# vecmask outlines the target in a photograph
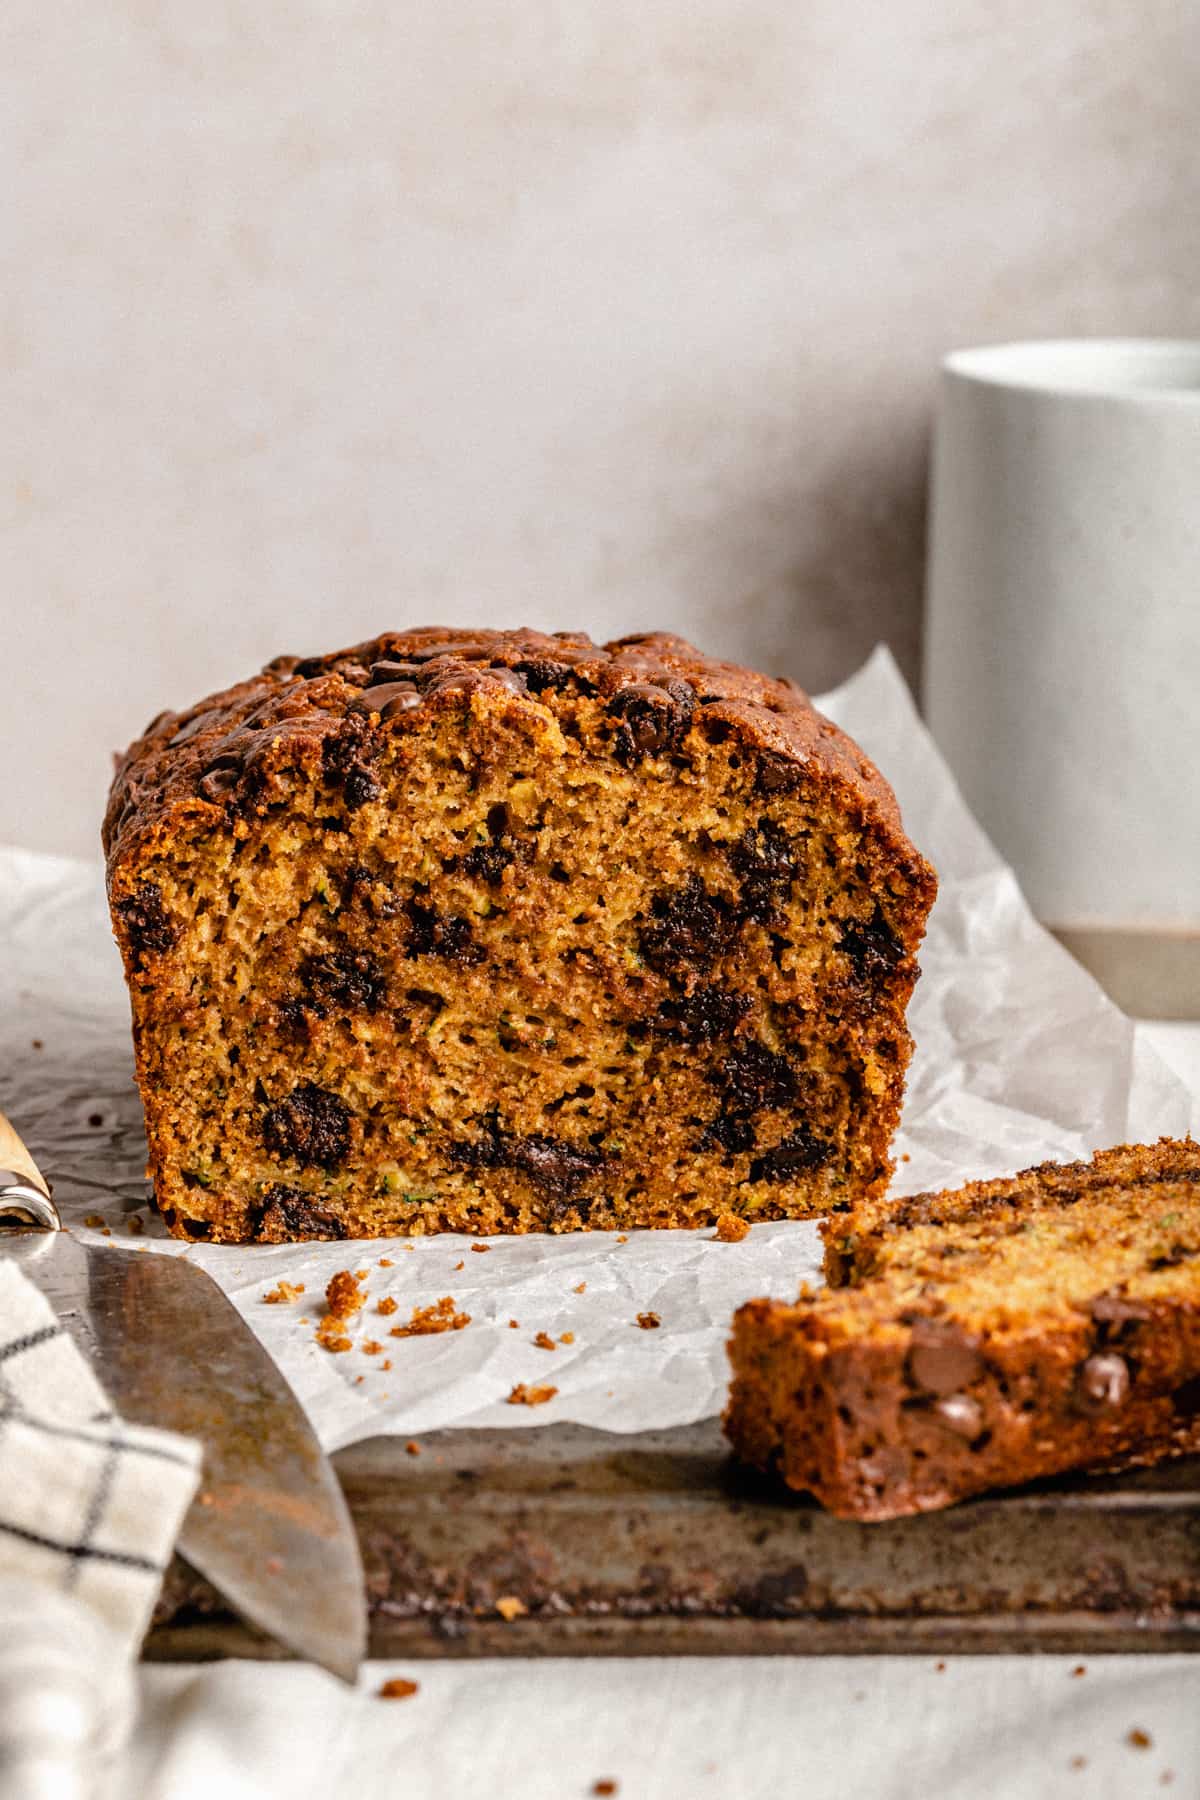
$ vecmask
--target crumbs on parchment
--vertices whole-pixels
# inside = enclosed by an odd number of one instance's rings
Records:
[[[748,1235],[751,1228],[749,1222],[743,1217],[730,1213],[722,1213],[716,1221],[715,1236],[718,1241],[729,1243],[740,1242]]]
[[[505,1403],[512,1405],[538,1406],[546,1403],[555,1397],[559,1391],[555,1385],[530,1385],[519,1383],[514,1386]]]
[[[343,1353],[351,1349],[351,1340],[344,1326],[365,1304],[366,1297],[359,1287],[367,1271],[340,1270],[332,1276],[326,1288],[326,1300],[327,1310],[319,1322],[315,1334],[318,1343],[329,1353]]]
[[[470,1247],[471,1253],[482,1254],[489,1253],[492,1247],[488,1244],[478,1243],[473,1243]]]
[[[533,1340],[534,1346],[544,1350],[553,1351],[557,1348],[555,1341],[546,1331],[539,1331]]]
[[[367,1271],[340,1270],[332,1276],[327,1286],[325,1295],[328,1312],[336,1318],[343,1320],[350,1319],[365,1306],[366,1296],[359,1289]]]
[[[378,1697],[386,1699],[405,1699],[414,1695],[419,1691],[419,1684],[413,1680],[401,1677],[393,1677],[383,1682],[378,1690]]]
[[[305,1283],[295,1284],[284,1280],[280,1280],[276,1286],[263,1295],[263,1302],[269,1304],[280,1304],[292,1302],[305,1292]]]
[[[352,1341],[344,1329],[343,1321],[331,1313],[326,1313],[319,1322],[315,1334],[317,1341],[323,1349],[332,1354],[348,1352],[352,1347]]]
[[[635,1322],[638,1327],[644,1330],[652,1330],[661,1327],[661,1318],[655,1311],[646,1311],[638,1314]]]
[[[401,1338],[410,1336],[429,1335],[462,1329],[471,1322],[471,1314],[455,1311],[455,1302],[452,1296],[447,1295],[426,1307],[414,1307],[409,1324],[391,1328],[391,1335]]]

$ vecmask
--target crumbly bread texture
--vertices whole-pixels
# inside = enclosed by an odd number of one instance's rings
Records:
[[[1018,1176],[893,1202],[873,1200],[824,1222],[829,1287],[791,1304],[756,1299],[738,1310],[730,1349],[734,1375],[724,1426],[740,1457],[815,1495],[834,1514],[873,1521],[943,1507],[967,1495],[1077,1468],[1118,1467],[1200,1448],[1200,1143],[1164,1139],[1154,1146],[1126,1146],[1101,1152],[1090,1163],[1039,1166]]]
[[[230,1242],[461,1230],[476,1233],[711,1224],[728,1213],[762,1220],[807,1215],[884,1189],[911,1044],[904,1022],[935,875],[905,837],[891,791],[871,763],[791,685],[706,658],[677,638],[651,634],[599,648],[583,635],[426,629],[303,661],[284,656],[251,681],[153,723],[119,763],[105,825],[111,911],[130,986],[136,1054],[158,1205],[176,1235]]]

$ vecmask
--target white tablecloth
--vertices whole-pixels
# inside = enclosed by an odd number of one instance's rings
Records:
[[[343,1698],[332,1678],[303,1667],[257,1668],[246,1663],[150,1670],[145,1676],[146,1718],[122,1800],[261,1800],[510,1800],[586,1800],[597,1780],[616,1780],[619,1800],[1031,1800],[1126,1800],[1200,1793],[1200,1670],[1191,1657],[1118,1657],[1080,1659],[1056,1657],[950,1658],[940,1672],[933,1658],[869,1657],[371,1664],[354,1695]],[[396,1672],[418,1680],[418,1694],[400,1702],[374,1698],[382,1677]],[[1149,1736],[1147,1748],[1129,1743],[1133,1730]]]
[[[199,1667],[147,1667],[142,1671],[143,1726],[110,1800],[238,1800],[285,1794],[288,1800],[471,1800],[512,1795],[522,1800],[584,1800],[597,1781],[614,1780],[622,1800],[750,1800],[794,1794],[812,1800],[1056,1800],[1134,1800],[1143,1795],[1200,1796],[1200,1666],[1189,1656],[1100,1657],[870,1657],[509,1661],[370,1664],[352,1695],[312,1668],[239,1662]],[[1200,1129],[1200,1026],[1142,1027],[1198,1097],[1192,1130]],[[395,1674],[417,1680],[419,1693],[403,1701],[376,1698],[381,1681]]]

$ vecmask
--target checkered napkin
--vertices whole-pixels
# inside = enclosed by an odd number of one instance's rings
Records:
[[[199,1479],[201,1445],[176,1435],[123,1422],[110,1409],[103,1388],[41,1294],[12,1262],[0,1258],[0,1581],[17,1578],[68,1595],[90,1608],[133,1656],[145,1631],[175,1539]]]

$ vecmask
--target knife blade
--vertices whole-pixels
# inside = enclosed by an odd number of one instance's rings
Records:
[[[341,1489],[302,1407],[276,1365],[219,1287],[203,1270],[178,1255],[85,1246],[62,1229],[47,1184],[8,1121],[0,1113],[0,1216],[21,1217],[24,1226],[0,1233],[0,1253],[14,1257],[39,1287],[99,1375],[117,1412],[131,1421],[199,1437],[206,1449],[201,1487],[178,1538],[180,1552],[241,1614],[289,1649],[352,1684],[366,1648],[365,1586],[357,1539]]]

